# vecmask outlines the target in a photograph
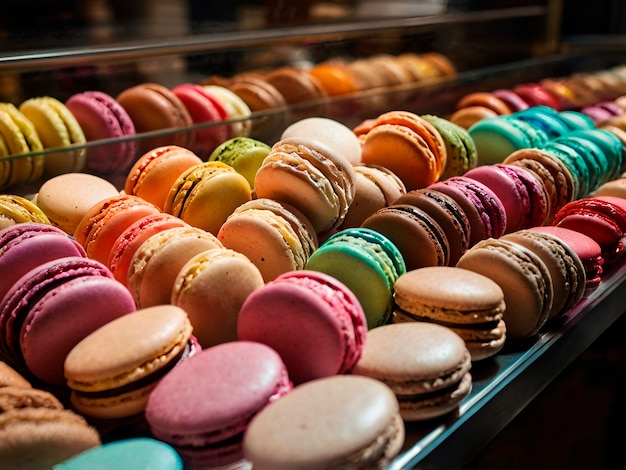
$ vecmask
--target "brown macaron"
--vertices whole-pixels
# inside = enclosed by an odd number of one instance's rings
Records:
[[[553,289],[549,269],[537,254],[521,245],[508,240],[489,238],[479,242],[468,250],[459,260],[457,267],[467,269],[481,274],[495,281],[502,289],[506,306],[504,314],[507,338],[513,340],[520,340],[529,339],[538,333],[547,320],[552,309],[553,297]]]
[[[539,256],[548,268],[553,288],[553,303],[548,319],[550,320],[564,317],[580,300],[584,294],[586,281],[585,270],[581,260],[572,248],[555,235],[535,230],[531,228],[504,235],[502,239],[521,244]]]
[[[451,329],[463,338],[473,361],[485,359],[494,355],[503,348],[506,337],[506,326],[503,319],[506,306],[502,289],[495,281],[483,275],[469,270],[453,267],[426,267],[407,272],[398,278],[394,287],[395,293],[394,297],[395,307],[393,318],[394,323],[421,321],[438,323]]]
[[[31,383],[11,366],[2,360],[0,360],[0,389],[4,387],[11,387],[30,388],[32,387]]]
[[[426,266],[446,266],[449,262],[450,250],[448,240],[444,231],[434,218],[418,207],[408,204],[394,204],[385,208],[379,209],[362,223],[361,227],[368,228],[383,234],[393,242],[400,251],[404,259],[407,271]]]
[[[426,420],[445,415],[457,409],[460,402],[470,393],[472,384],[470,354],[462,338],[452,330],[434,323],[420,322],[405,323],[384,325],[368,331],[367,341],[361,357],[352,371],[352,375],[362,375],[380,380],[392,389],[398,399],[401,414],[405,422]]]

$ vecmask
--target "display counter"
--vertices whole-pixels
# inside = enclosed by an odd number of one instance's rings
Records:
[[[580,72],[600,70],[626,63],[626,49],[617,39],[594,44],[584,41],[558,45],[554,29],[560,2],[540,2],[535,5],[493,10],[453,11],[438,15],[338,21],[267,28],[215,28],[214,32],[200,30],[188,35],[156,39],[139,34],[133,37],[111,35],[107,41],[80,46],[82,36],[74,37],[70,48],[51,41],[51,47],[20,49],[19,44],[6,42],[0,62],[1,101],[18,101],[39,94],[48,94],[64,100],[72,93],[92,88],[116,94],[130,84],[155,78],[168,87],[186,81],[197,82],[213,74],[234,73],[252,64],[257,68],[277,66],[282,57],[267,58],[266,51],[280,51],[292,59],[296,49],[310,62],[325,60],[337,53],[354,57],[367,51],[401,52],[439,50],[447,54],[459,69],[457,75],[433,82],[421,83],[323,100],[329,116],[352,127],[384,110],[365,106],[375,97],[417,113],[448,115],[460,97],[472,91],[487,91],[550,77],[565,76]],[[425,468],[460,468],[509,423],[562,371],[593,343],[624,311],[626,263],[622,262],[604,275],[602,284],[579,303],[562,322],[546,326],[533,340],[509,344],[494,357],[472,364],[473,391],[463,402],[455,415],[420,423],[407,423],[405,448],[389,469]],[[253,114],[251,120],[284,114],[284,127],[300,116],[290,107]],[[32,196],[45,179],[4,189],[4,192]],[[121,189],[126,173],[105,175]],[[161,136],[173,132],[193,132],[204,126],[158,132]],[[278,128],[265,140],[270,144],[277,140],[283,128]],[[483,36],[468,40],[475,30],[483,30]],[[512,37],[511,31],[524,30],[526,36]],[[112,142],[89,142],[85,147],[105,145]],[[498,43],[498,38],[507,32],[507,43]],[[33,155],[27,154],[5,157],[15,160]],[[151,134],[131,137],[136,140],[155,136]],[[170,67],[166,74],[160,67],[164,63]],[[320,103],[306,103],[303,108],[312,107]],[[399,94],[408,98],[401,101],[396,99]],[[481,44],[490,50],[476,50]]]

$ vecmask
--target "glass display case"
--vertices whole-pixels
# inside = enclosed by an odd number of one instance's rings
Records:
[[[351,127],[386,110],[403,108],[418,113],[449,115],[460,97],[472,91],[487,91],[545,78],[606,69],[626,62],[626,47],[619,39],[621,25],[613,24],[603,35],[584,36],[565,20],[563,0],[501,2],[472,0],[393,1],[385,2],[336,0],[291,2],[281,0],[238,2],[127,2],[92,0],[76,8],[74,2],[28,1],[11,0],[13,16],[5,14],[0,22],[0,101],[17,104],[30,97],[48,95],[63,101],[78,91],[99,90],[115,96],[131,85],[150,81],[171,87],[184,83],[231,77],[239,73],[270,70],[285,65],[309,67],[326,60],[350,60],[382,54],[439,52],[449,58],[456,68],[455,75],[320,99],[327,115]],[[606,275],[603,284],[579,304],[561,324],[553,326],[526,343],[507,346],[497,357],[473,365],[474,390],[453,417],[408,425],[405,449],[389,468],[459,468],[512,420],[547,385],[624,312],[623,295],[626,265],[619,265]],[[252,121],[278,115],[284,119],[263,140],[272,144],[290,121],[319,111],[318,102],[252,113]],[[2,190],[5,192],[33,196],[45,178]],[[104,175],[121,189],[126,173]],[[86,148],[107,144],[111,142],[88,142]],[[3,157],[8,160],[33,156],[26,154]],[[175,132],[196,132],[197,126]],[[132,138],[138,140],[148,137],[140,134]],[[28,11],[29,22],[23,20]]]

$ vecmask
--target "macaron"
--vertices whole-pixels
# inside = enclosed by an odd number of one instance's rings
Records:
[[[239,173],[245,177],[252,188],[254,188],[254,181],[256,173],[262,164],[265,157],[269,154],[271,147],[265,143],[247,136],[239,136],[227,140],[216,147],[214,151],[209,155],[208,161],[219,161],[233,167]]]
[[[507,225],[507,214],[504,205],[497,195],[487,186],[477,180],[463,176],[456,176],[431,184],[428,189],[435,190],[447,195],[457,202],[465,213],[470,225],[470,247],[479,241],[490,237],[497,238],[505,233]]]
[[[132,297],[126,288],[114,279],[106,266],[92,259],[81,257],[63,257],[42,264],[22,276],[6,294],[0,305],[0,349],[4,356],[17,365],[26,367],[30,373],[47,384],[64,385],[63,364],[68,352],[83,338],[101,326],[136,309]]]
[[[438,180],[446,164],[447,158],[445,143],[439,132],[432,124],[418,115],[404,111],[392,111],[379,116],[366,128],[357,129],[357,134],[362,142],[362,162],[369,164],[374,164],[386,167],[396,174],[404,183],[408,190],[423,188]]]
[[[280,92],[289,108],[289,113],[295,120],[312,116],[325,116],[327,111],[327,105],[324,100],[326,96],[322,86],[318,79],[309,73],[309,71],[300,67],[289,65],[285,65],[274,69],[263,76],[264,80]]]
[[[170,303],[173,285],[179,272],[187,261],[197,254],[212,248],[222,248],[223,246],[216,236],[202,229],[189,226],[170,228],[156,233],[148,237],[135,251],[129,266],[126,284],[138,308],[145,308],[151,306]]]
[[[351,375],[321,378],[298,386],[288,394],[265,408],[255,416],[244,435],[243,447],[244,455],[254,468],[286,469],[291,468],[329,468],[334,467],[386,468],[400,452],[404,443],[405,431],[397,399],[393,391],[382,382],[368,377]],[[363,419],[354,419],[357,415]]]
[[[505,304],[503,291],[495,281],[477,272],[450,266],[442,267],[427,267],[407,272],[396,281],[395,304],[393,323],[418,322],[431,322],[449,328],[462,338],[471,356],[471,361],[478,361],[491,357],[499,352],[504,346],[506,338],[506,325],[504,321]]]
[[[213,94],[208,92],[205,87],[197,84],[186,83],[175,86],[171,91],[185,106],[195,125],[204,126],[194,132],[195,138],[192,150],[204,159],[220,144],[233,136],[229,126],[223,123],[229,117],[224,103]]]
[[[480,106],[492,110],[498,115],[506,115],[511,114],[512,110],[505,102],[496,95],[490,92],[479,91],[475,92],[472,92],[465,95],[458,101],[455,107],[456,110],[472,106]]]
[[[601,196],[609,196],[620,197],[626,199],[626,176],[620,176],[620,177],[602,184],[593,194],[594,197]]]
[[[30,200],[22,196],[10,194],[0,194],[0,229],[6,228],[13,225],[20,223],[32,222],[51,225],[51,222],[45,213],[41,208]]]
[[[187,129],[193,125],[193,120],[186,106],[168,87],[155,83],[141,83],[125,89],[115,97],[118,102],[126,111],[133,122],[137,134],[158,132],[158,135],[144,136],[139,136],[137,152],[141,155],[154,148],[167,145],[177,145],[188,148],[192,146],[194,137]],[[185,129],[185,131],[176,132],[175,129]]]
[[[522,99],[519,95],[510,89],[501,88],[493,91],[491,93],[505,103],[512,113],[530,108],[529,107],[528,103]]]
[[[475,124],[486,118],[494,118],[499,116],[496,112],[489,108],[481,106],[467,106],[469,107],[464,107],[453,112],[448,118],[453,123],[463,128],[468,130]]]
[[[171,294],[171,304],[178,306],[187,313],[193,327],[194,335],[202,347],[206,348],[237,339],[237,322],[242,305],[252,293],[264,286],[264,280],[259,270],[245,255],[227,248],[213,248],[193,256],[181,268],[174,281]]]
[[[106,174],[118,171],[126,171],[136,155],[136,142],[132,140],[123,140],[136,135],[135,127],[132,120],[124,108],[110,95],[101,91],[85,91],[71,95],[65,102],[65,105],[76,119],[84,134],[87,142],[92,142],[116,138],[117,142],[105,145],[101,143],[87,148],[87,156],[86,167],[100,174]]]
[[[553,94],[552,94],[538,83],[522,83],[513,87],[513,91],[517,94],[532,107],[537,106],[546,106],[554,109],[558,109],[560,104]]]
[[[16,224],[0,230],[0,270],[2,274],[0,281],[0,301],[8,291],[25,273],[48,261],[67,256],[87,257],[83,247],[61,230],[51,225],[31,222]]]
[[[482,165],[466,172],[464,176],[480,182],[492,190],[503,204],[506,214],[506,226],[505,233],[544,224],[549,212],[549,202],[543,182],[533,173],[521,167],[507,164],[493,164],[491,165]]]
[[[134,311],[108,322],[85,337],[70,350],[64,362],[64,375],[71,393],[70,399],[74,409],[83,415],[107,420],[127,417],[144,412],[150,394],[165,374],[201,350],[192,338],[192,326],[185,311],[173,305],[161,305]]]
[[[547,320],[563,319],[581,299],[584,295],[586,283],[585,270],[581,260],[573,249],[557,236],[530,228],[505,235],[501,238],[523,245],[540,257],[550,272],[550,278],[552,282],[553,294],[552,307]]]
[[[555,197],[554,201],[550,205],[550,211],[546,220],[547,223],[551,222],[560,208],[575,198],[578,188],[578,181],[574,180],[574,176],[571,169],[566,165],[566,161],[559,158],[555,152],[550,152],[544,149],[530,148],[518,150],[506,157],[502,164],[517,164],[531,169],[535,168],[536,174],[547,174],[542,179],[547,190],[551,187],[550,180],[554,181]]]
[[[450,254],[449,243],[445,233],[439,224],[426,212],[418,207],[408,204],[393,204],[385,208],[379,209],[362,223],[361,227],[373,230],[382,234],[394,244],[402,255],[407,271],[425,266],[440,266],[448,264]]]
[[[7,469],[50,468],[59,463],[89,449],[96,448],[101,445],[101,439],[96,429],[90,425],[83,417],[69,409],[53,409],[42,407],[28,407],[21,409],[16,409],[0,413],[0,455],[2,455],[2,467]]]
[[[363,221],[377,210],[388,206],[392,204],[401,196],[407,192],[404,184],[400,178],[388,168],[377,165],[360,163],[354,165],[355,177],[355,195],[342,224],[337,228],[342,229],[360,226]]]
[[[107,265],[111,251],[120,234],[134,222],[143,217],[160,213],[159,208],[137,196],[125,194],[118,195],[104,199],[94,204],[83,216],[74,233],[74,239],[84,247],[89,257]]]
[[[601,284],[604,271],[603,267],[604,263],[601,247],[594,239],[583,233],[567,228],[559,226],[549,225],[547,226],[535,227],[531,230],[549,234],[557,237],[569,246],[577,255],[584,267],[586,281],[584,295],[586,296],[595,290]]]
[[[237,333],[240,340],[261,342],[275,349],[283,359],[294,384],[299,384],[318,378],[350,372],[360,356],[366,338],[367,322],[363,309],[355,295],[341,281],[324,273],[305,269],[286,273],[251,293],[244,302],[238,316]]]
[[[187,227],[189,225],[177,217],[166,213],[159,212],[159,213],[148,215],[140,218],[132,223],[125,229],[121,233],[112,245],[107,264],[115,279],[125,285],[127,284],[128,272],[135,252],[147,238],[154,234],[170,228],[179,227]]]
[[[594,150],[591,156],[595,156],[596,164],[600,166],[598,180],[596,187],[616,178],[620,176],[624,162],[624,157],[626,145],[615,133],[599,128],[601,129],[584,129],[573,131],[568,136],[578,137],[592,142],[599,147],[600,151]]]
[[[359,301],[365,313],[368,328],[374,328],[385,323],[390,319],[393,306],[394,285],[398,277],[406,272],[405,262],[399,249],[383,234],[367,228],[350,228],[335,233],[327,239],[315,250],[306,263],[306,269],[325,273],[339,280],[353,292]]]
[[[501,163],[508,155],[521,148],[540,147],[548,141],[548,137],[544,131],[527,122],[511,116],[501,116],[493,118],[484,118],[470,127],[468,131],[475,144],[477,152],[478,165]]]
[[[318,234],[336,229],[343,221],[355,195],[355,172],[351,163],[338,151],[316,140],[295,137],[281,140],[274,144],[270,152],[256,174],[254,187],[257,197],[273,199],[291,205],[302,212],[309,220]]]
[[[590,185],[589,167],[585,162],[583,156],[572,147],[557,141],[559,139],[554,139],[543,146],[542,149],[550,154],[561,162],[562,166],[566,168],[565,174],[570,173],[572,177],[572,181],[574,186],[573,195],[573,199],[577,199],[588,196]]]
[[[44,174],[45,155],[40,154],[44,148],[40,137],[33,123],[14,105],[10,103],[0,103],[0,135],[2,139],[0,146],[0,156],[5,157],[30,153],[34,153],[34,156],[15,158],[0,161],[0,188],[8,187],[23,183],[37,180]]]
[[[361,154],[362,152],[361,143],[358,138],[350,128],[341,122],[331,118],[315,116],[301,119],[291,124],[284,129],[281,135],[280,140],[293,137],[300,138],[314,139],[319,141],[328,146],[332,147],[342,154],[351,164],[356,164],[362,162]]]
[[[86,163],[87,151],[84,145],[87,141],[83,130],[80,124],[64,103],[51,96],[44,96],[27,99],[19,105],[19,111],[31,121],[40,139],[44,149],[48,149],[78,146],[76,150],[46,153],[45,158],[45,172],[52,176],[68,172],[75,172],[80,171],[84,168]]]
[[[74,470],[106,468],[110,470],[124,470],[130,468],[150,468],[154,470],[183,470],[183,460],[173,447],[161,441],[148,437],[138,437],[122,439],[105,443],[100,446],[86,450],[52,466],[53,470]]]
[[[560,116],[559,112],[553,108],[550,108],[546,106],[532,106],[527,109],[513,113],[513,117],[527,122],[533,126],[542,130],[546,134],[549,139],[560,137],[571,131],[570,127]]]
[[[214,97],[223,106],[226,113],[226,118],[230,132],[229,138],[240,136],[247,137],[251,134],[251,123],[250,119],[251,114],[251,110],[245,101],[241,97],[225,86],[213,84],[207,84],[202,87],[208,94]]]
[[[607,156],[599,146],[589,138],[577,135],[573,132],[559,138],[553,139],[550,144],[554,145],[556,143],[574,150],[578,156],[579,163],[578,167],[584,184],[583,189],[585,192],[583,197],[593,192],[599,186],[606,181],[611,173],[615,172],[615,168],[611,169]]]
[[[552,225],[564,227],[587,235],[598,243],[602,250],[602,257],[606,266],[614,263],[624,252],[623,238],[626,231],[626,205],[624,199],[611,196],[586,197],[566,204],[556,215]]]
[[[287,104],[283,95],[277,88],[268,82],[260,75],[249,73],[242,73],[234,76],[227,86],[233,92],[243,99],[250,109],[252,126],[250,132],[250,137],[265,142],[272,142],[278,139],[278,135],[285,127],[287,116],[286,108]]]
[[[160,209],[164,209],[166,199],[173,184],[182,173],[192,167],[202,163],[202,159],[189,149],[175,145],[168,145],[152,149],[140,156],[130,169],[125,179],[124,190],[127,194],[137,196],[155,205]]]
[[[421,117],[431,123],[439,132],[444,142],[446,149],[446,162],[439,179],[444,179],[454,176],[460,176],[469,170],[477,166],[477,153],[475,145],[466,128],[462,127],[447,119],[434,115],[422,115]]]
[[[462,400],[469,395],[472,385],[470,354],[463,339],[451,329],[434,323],[422,322],[409,322],[381,326],[368,332],[368,339],[362,355],[353,372],[354,375],[360,375],[379,380],[389,386],[394,392],[399,402],[400,414],[405,422],[423,421],[443,416],[457,409]]]
[[[327,60],[314,65],[309,71],[319,82],[325,94],[330,97],[335,97],[357,92],[359,88],[358,82],[351,73],[346,63],[338,60]]]
[[[504,317],[507,340],[529,340],[544,326],[552,309],[553,297],[553,290],[549,270],[540,257],[530,250],[518,244],[506,240],[490,238],[479,242],[468,250],[457,263],[457,267],[476,272],[490,278],[498,284],[504,293],[505,308]]]
[[[318,248],[319,242],[315,231],[312,225],[302,213],[292,206],[268,198],[257,198],[242,204],[231,214],[220,228],[217,237],[225,247],[243,254],[259,269],[265,282],[271,281],[279,275],[289,271],[303,269],[312,253]]]
[[[24,389],[28,389],[32,388],[31,383],[21,374],[11,366],[4,361],[0,361],[0,389],[7,387],[14,388]]]
[[[447,264],[452,265],[456,264],[461,255],[469,248],[470,241],[471,227],[466,214],[458,203],[451,197],[439,191],[431,189],[425,188],[416,190],[410,191],[396,200],[396,204],[407,204],[415,206],[421,209],[433,218],[441,228],[445,234],[448,242],[449,250],[449,259]]]
[[[48,179],[40,186],[36,196],[36,204],[47,216],[51,224],[61,229],[68,234],[73,236],[80,222],[90,208],[102,200],[120,195],[118,189],[108,179],[87,173],[65,173]]]
[[[145,412],[145,416],[152,433],[156,438],[173,446],[183,458],[186,468],[216,467],[244,462],[242,446],[243,436],[251,420],[263,409],[273,403],[279,402],[290,393],[293,387],[282,359],[272,348],[260,343],[248,341],[233,341],[205,349],[177,366],[162,379],[150,395]]]

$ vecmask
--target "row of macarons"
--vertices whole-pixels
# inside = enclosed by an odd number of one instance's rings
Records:
[[[535,106],[545,106],[558,111],[575,110],[583,113],[597,124],[604,122],[616,115],[623,113],[625,100],[619,98],[625,93],[624,76],[625,71],[622,65],[603,70],[586,73],[576,73],[570,76],[543,79],[536,82],[522,83],[510,88],[503,88],[490,91],[477,91],[468,93],[459,99],[449,117],[455,123],[467,128],[484,118],[511,114]]]

